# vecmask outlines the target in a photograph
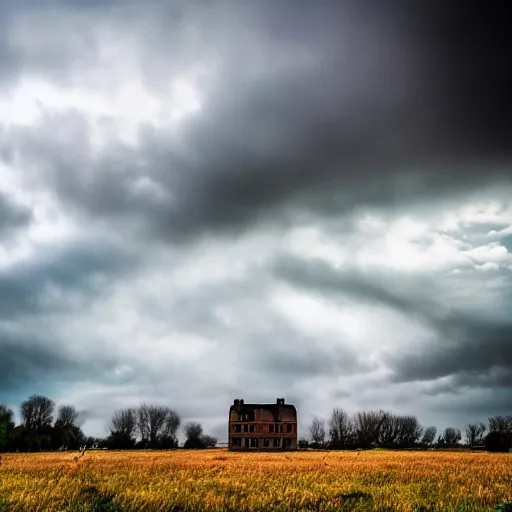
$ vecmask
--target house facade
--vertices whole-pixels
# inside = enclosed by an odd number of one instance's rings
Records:
[[[274,450],[297,450],[297,412],[295,406],[285,403],[284,398],[278,398],[274,404],[245,404],[243,399],[235,399],[229,410],[229,427],[228,446],[229,450],[269,451]]]

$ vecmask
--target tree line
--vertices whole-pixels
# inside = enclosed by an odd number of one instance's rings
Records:
[[[423,428],[415,416],[407,415],[397,415],[384,411],[362,411],[350,416],[345,410],[335,407],[327,421],[314,417],[308,429],[309,438],[300,441],[300,445],[315,448],[344,449],[365,449],[379,447],[391,449],[428,448],[455,448],[464,446],[472,449],[477,448],[483,448],[489,451],[503,452],[512,450],[512,416],[496,416],[488,419],[488,426],[481,422],[468,424],[464,432],[465,438],[463,443],[462,433],[458,428],[447,427],[442,434],[437,435],[437,428],[433,426]]]
[[[180,415],[172,409],[166,406],[142,403],[139,407],[122,409],[114,412],[110,422],[108,436],[104,438],[96,438],[85,435],[81,428],[82,416],[73,405],[62,405],[57,408],[55,402],[46,396],[32,395],[20,405],[21,424],[15,425],[13,411],[6,406],[0,404],[0,453],[13,451],[26,452],[57,450],[75,450],[87,447],[118,449],[169,449],[178,447],[178,433],[182,423]],[[217,443],[217,438],[204,434],[201,424],[194,422],[189,422],[182,427],[186,438],[183,448],[196,448],[214,447]]]

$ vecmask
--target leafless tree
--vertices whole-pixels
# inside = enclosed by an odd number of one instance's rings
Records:
[[[117,433],[121,435],[125,436],[129,438],[133,436],[135,432],[136,428],[136,417],[135,410],[131,408],[126,408],[128,409],[119,410],[114,413],[111,420],[110,429],[112,433]]]
[[[63,425],[68,426],[75,425],[78,419],[79,415],[74,406],[70,405],[63,405],[59,407],[56,421]]]
[[[356,444],[362,447],[369,447],[373,445],[377,445],[379,440],[380,430],[386,418],[386,414],[382,411],[377,412],[375,411],[363,411],[357,413],[354,418],[354,431],[356,442]]]
[[[398,437],[398,443],[400,447],[411,447],[415,445],[419,440],[423,432],[423,430],[415,416],[408,415],[399,417],[400,431]]]
[[[512,433],[512,416],[497,416],[489,418],[489,432],[508,433]]]
[[[512,416],[497,416],[489,418],[489,432],[485,439],[486,449],[495,452],[506,452],[512,449]]]
[[[482,423],[477,424],[469,424],[465,430],[466,444],[471,448],[475,447],[474,446],[483,444],[483,436],[486,430],[486,425]]]
[[[154,446],[161,438],[166,437],[175,436],[180,423],[179,415],[166,406],[148,405],[143,403],[137,410],[136,416],[137,429],[142,441]]]
[[[339,408],[334,408],[328,423],[329,429],[329,440],[332,446],[336,448],[342,448],[348,446],[352,440],[353,432],[353,424],[347,413],[343,410]]]
[[[317,417],[314,417],[309,428],[309,432],[312,443],[317,447],[321,447],[325,444],[326,432],[324,422]]]
[[[20,409],[23,425],[32,430],[39,430],[51,426],[53,419],[53,413],[55,406],[54,401],[42,395],[31,395],[26,401],[22,402]]]
[[[176,439],[177,432],[181,423],[181,419],[179,415],[174,411],[168,408],[165,424],[164,431],[164,435],[170,438]]]
[[[400,418],[390,413],[383,413],[383,419],[379,433],[379,445],[385,447],[390,447],[396,444],[398,437],[400,433]]]
[[[454,447],[458,445],[462,437],[461,432],[460,430],[452,427],[448,427],[444,430],[443,437],[444,444],[450,447]]]
[[[421,442],[423,445],[427,446],[432,445],[435,439],[437,432],[437,428],[434,426],[430,426],[425,429]]]

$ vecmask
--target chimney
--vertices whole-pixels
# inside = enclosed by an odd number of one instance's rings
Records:
[[[239,403],[241,404],[239,405],[244,405],[244,399],[240,399]]]
[[[235,399],[234,402],[234,406],[238,406],[239,404],[239,399]]]

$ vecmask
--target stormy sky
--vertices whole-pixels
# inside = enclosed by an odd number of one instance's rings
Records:
[[[352,412],[369,408],[416,414],[423,425],[466,427],[466,423],[512,412],[512,116],[509,25],[504,2],[324,0],[199,0],[134,2],[62,0],[0,1],[0,401],[17,410],[20,401],[38,392],[83,410],[88,435],[105,435],[113,410],[146,402],[170,405],[186,420],[199,420],[207,431],[226,441],[228,407],[236,397],[264,403],[282,397],[298,406],[301,435],[314,414],[326,418],[334,405]]]

